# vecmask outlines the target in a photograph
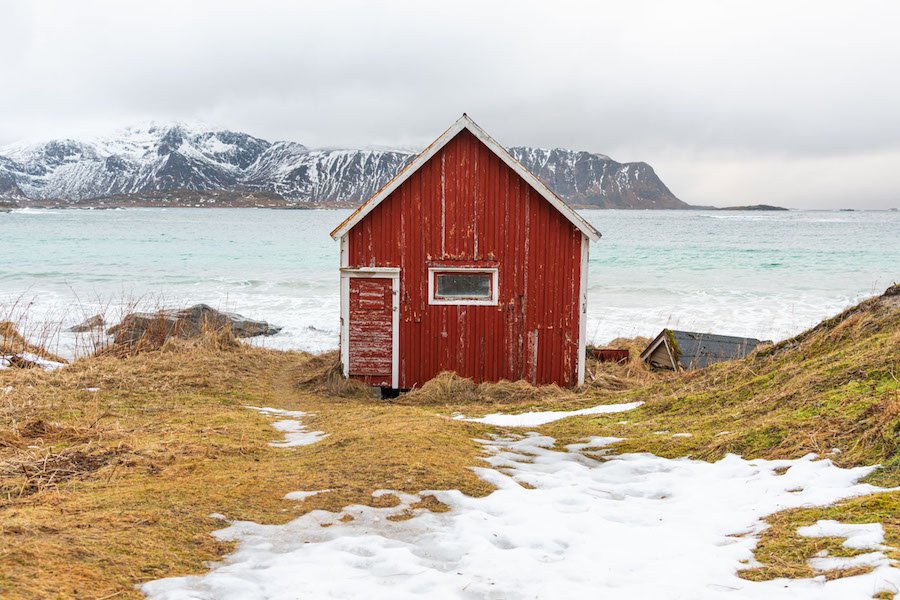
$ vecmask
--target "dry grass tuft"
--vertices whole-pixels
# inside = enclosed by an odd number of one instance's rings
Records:
[[[396,402],[402,404],[442,406],[456,406],[475,403],[493,405],[498,404],[507,405],[517,403],[532,403],[550,400],[555,401],[563,401],[576,397],[576,393],[570,390],[565,390],[555,385],[536,387],[525,381],[510,381],[504,380],[494,383],[485,383],[477,384],[472,380],[450,372],[443,372],[419,388],[400,396]]]
[[[30,353],[55,362],[66,363],[66,360],[48,351],[40,344],[34,344],[30,343],[22,336],[13,322],[9,321],[2,321],[0,324],[0,355],[13,355],[25,352]]]
[[[8,501],[54,488],[71,479],[84,479],[131,450],[123,446],[108,449],[96,448],[91,443],[74,447],[68,447],[56,452],[45,449],[31,450],[19,453],[0,462],[0,494]]]
[[[173,335],[159,329],[149,329],[137,339],[124,342],[98,346],[93,355],[120,358],[126,358],[148,352],[159,350],[170,352],[177,352],[194,349],[200,349],[208,351],[230,351],[239,348],[241,344],[227,327],[219,328],[204,325],[196,336],[187,336]]]
[[[629,350],[629,360],[623,364],[608,362],[604,363],[589,359],[586,365],[585,380],[585,385],[587,389],[598,392],[607,391],[622,391],[653,382],[677,377],[679,374],[662,371],[653,371],[640,357],[641,352],[647,347],[652,340],[645,337],[617,338],[606,345],[609,347]]]
[[[426,509],[432,512],[450,512],[450,507],[439,501],[434,495],[428,494],[421,497],[421,498],[418,502],[411,504],[411,509]]]
[[[296,380],[298,389],[339,398],[373,398],[375,393],[372,387],[358,380],[348,379],[343,376],[338,352],[330,352],[311,357],[303,371],[298,373]]]

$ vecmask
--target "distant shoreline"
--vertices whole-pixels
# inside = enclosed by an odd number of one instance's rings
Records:
[[[362,202],[330,202],[298,203],[290,202],[279,196],[265,194],[244,196],[236,196],[227,192],[178,197],[164,196],[135,198],[129,197],[112,197],[77,201],[57,200],[0,200],[0,212],[16,209],[31,208],[49,209],[104,210],[127,208],[261,208],[282,210],[353,209],[359,206]],[[688,211],[704,210],[717,211],[788,211],[793,209],[765,204],[727,207],[701,206],[690,206],[683,208],[662,207],[658,208],[610,208],[596,205],[570,204],[572,208],[580,210],[607,210],[660,211],[665,210]]]
[[[139,197],[119,196],[82,200],[24,200],[20,198],[10,199],[0,198],[0,213],[26,208],[64,210],[108,210],[128,208],[203,208],[207,209],[248,208],[262,208],[278,210],[336,210],[357,208],[362,202],[343,202],[335,201],[300,203],[289,201],[278,195],[265,193],[244,195],[237,195],[232,192],[220,191],[172,195],[161,192],[155,192]],[[755,212],[786,212],[800,210],[849,212],[899,212],[899,208],[791,208],[765,204],[728,206],[724,207],[692,205],[682,208],[667,207],[653,208],[608,207],[585,204],[569,203],[571,207],[578,210],[674,211],[683,212],[702,211]]]

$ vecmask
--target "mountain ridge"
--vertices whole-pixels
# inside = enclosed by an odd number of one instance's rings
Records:
[[[199,195],[211,198],[210,205],[226,205],[226,198],[260,195],[282,198],[284,206],[304,207],[354,205],[370,197],[415,157],[415,153],[398,149],[310,148],[296,141],[269,141],[245,133],[199,125],[152,122],[146,125],[123,129],[111,136],[77,140],[68,138],[36,143],[20,143],[0,147],[0,198],[23,204],[86,205],[113,198],[139,203],[143,195],[153,195],[159,203],[179,204],[178,197]],[[649,164],[642,162],[620,163],[603,154],[557,148],[548,149],[520,146],[508,148],[511,154],[569,203],[576,207],[653,209],[658,208],[691,208],[671,192]]]

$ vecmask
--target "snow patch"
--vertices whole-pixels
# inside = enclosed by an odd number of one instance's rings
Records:
[[[855,549],[883,549],[884,533],[882,525],[878,523],[860,524],[847,524],[832,520],[819,520],[814,525],[797,528],[797,534],[804,537],[819,538],[827,537],[846,538],[843,547]]]
[[[809,566],[819,571],[826,571],[864,567],[878,568],[891,566],[891,560],[881,551],[893,549],[884,545],[884,531],[881,523],[853,524],[841,523],[834,520],[820,520],[812,525],[798,528],[797,532],[800,536],[816,538],[830,537],[839,538],[845,538],[842,546],[853,549],[875,551],[847,557],[830,557],[826,551],[821,552],[815,557],[808,560]]]
[[[164,579],[147,583],[140,589],[153,600],[332,598],[400,599],[413,598],[597,598],[612,599],[659,598],[795,600],[865,598],[900,585],[900,570],[879,562],[870,573],[828,581],[824,578],[755,582],[738,578],[738,571],[754,564],[755,535],[765,528],[762,517],[787,508],[821,505],[878,491],[873,485],[856,483],[872,468],[843,469],[811,455],[797,460],[745,460],[732,454],[714,463],[685,459],[665,459],[649,454],[624,454],[599,462],[572,448],[564,452],[552,450],[554,438],[531,435],[483,441],[490,466],[473,470],[497,490],[479,499],[454,490],[420,492],[419,496],[395,493],[402,503],[389,509],[354,505],[337,512],[314,510],[282,526],[237,521],[214,534],[217,539],[238,541],[237,550],[205,575]],[[452,510],[442,514],[411,508],[411,500],[431,493]],[[412,518],[393,522],[388,516],[410,514]],[[605,443],[601,437],[584,445]]]
[[[323,493],[331,491],[332,490],[326,489],[325,490],[307,491],[296,491],[287,493],[284,497],[285,500],[302,501],[310,497]]]
[[[871,567],[886,566],[890,564],[890,560],[881,552],[870,552],[849,557],[818,557],[809,559],[808,563],[810,567],[819,571],[828,571],[842,569],[847,569],[861,567]]]
[[[639,401],[630,403],[601,405],[584,409],[569,411],[552,411],[530,412],[516,414],[494,413],[478,418],[468,418],[463,415],[455,415],[453,419],[506,427],[533,427],[574,416],[605,414],[630,411],[644,403]]]
[[[627,438],[613,437],[591,436],[586,442],[566,445],[566,448],[571,452],[579,452],[585,450],[605,449],[607,447],[611,445],[625,440]]]
[[[269,445],[276,447],[290,447],[310,445],[326,437],[329,434],[319,431],[310,431],[301,423],[300,418],[314,415],[301,411],[294,411],[265,407],[246,406],[266,416],[285,416],[294,418],[278,420],[272,423],[272,427],[285,434],[283,440],[270,442]]]
[[[47,371],[52,371],[65,366],[66,364],[50,360],[29,352],[23,352],[12,355],[0,355],[0,369],[5,369],[12,368],[13,359],[20,359],[34,364],[34,365]]]

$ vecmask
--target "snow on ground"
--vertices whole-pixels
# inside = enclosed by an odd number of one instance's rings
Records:
[[[797,528],[798,535],[817,538],[826,537],[845,538],[842,546],[852,549],[861,550],[877,550],[848,557],[829,557],[825,551],[822,555],[809,559],[808,564],[815,569],[825,571],[837,569],[845,569],[863,566],[890,566],[891,560],[881,551],[891,549],[884,545],[884,531],[881,523],[855,524],[846,524],[831,520],[821,520],[810,526]]]
[[[302,501],[310,497],[323,493],[330,491],[329,488],[325,490],[305,491],[296,491],[287,493],[284,497],[285,501],[286,500]]]
[[[765,527],[760,518],[786,508],[825,504],[880,489],[858,482],[871,468],[842,469],[811,455],[797,460],[746,460],[732,455],[714,463],[685,459],[666,459],[647,454],[616,455],[605,461],[590,460],[582,451],[610,441],[598,438],[556,452],[553,437],[532,435],[483,441],[491,466],[474,470],[498,489],[488,496],[474,499],[454,490],[430,492],[452,509],[443,514],[415,508],[409,520],[391,521],[387,517],[407,511],[420,496],[396,493],[402,504],[389,509],[350,505],[338,513],[315,510],[281,526],[238,521],[214,534],[218,539],[238,541],[237,550],[205,575],[158,580],[142,585],[142,591],[154,600],[342,598],[391,599],[413,598],[560,599],[591,597],[609,599],[664,598],[708,598],[816,600],[870,598],[875,592],[900,588],[900,570],[881,562],[868,574],[828,581],[823,578],[755,582],[739,579],[736,571],[754,563],[755,535]]]
[[[824,571],[862,567],[869,567],[890,566],[891,560],[881,552],[870,552],[847,557],[838,556],[834,557],[815,557],[808,560],[808,564],[814,569]],[[894,587],[892,591],[898,591],[898,587]]]
[[[828,537],[845,538],[844,547],[855,549],[883,549],[884,533],[882,525],[878,523],[860,524],[846,524],[831,520],[820,520],[813,525],[798,528],[797,533],[802,536],[816,538]]]
[[[284,434],[284,440],[270,442],[269,445],[276,447],[289,447],[310,445],[326,437],[329,434],[319,431],[310,431],[301,423],[300,418],[313,415],[310,413],[265,407],[246,406],[248,408],[254,410],[265,416],[273,416],[294,417],[289,419],[282,419],[272,423],[272,427]]]
[[[494,413],[478,418],[468,418],[463,415],[454,415],[454,419],[505,427],[534,427],[569,417],[574,416],[615,413],[631,410],[644,403],[639,401],[630,403],[601,405],[584,409],[569,411],[552,411],[530,412],[516,414]]]
[[[12,367],[12,363],[14,359],[20,359],[32,363],[36,366],[48,371],[51,371],[66,366],[66,364],[46,359],[36,354],[28,352],[22,352],[12,355],[0,355],[0,369],[7,369]]]

